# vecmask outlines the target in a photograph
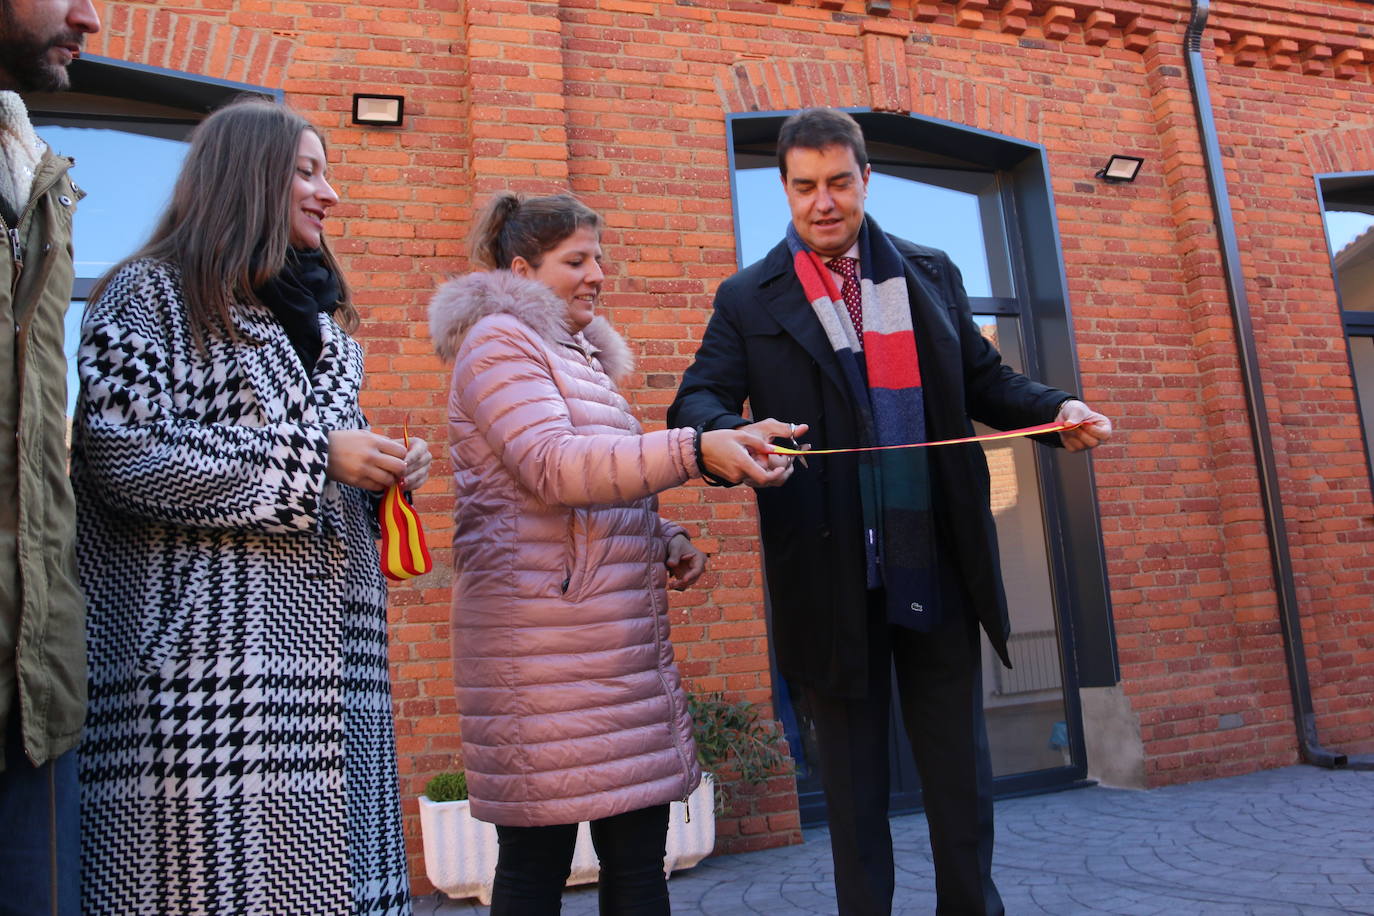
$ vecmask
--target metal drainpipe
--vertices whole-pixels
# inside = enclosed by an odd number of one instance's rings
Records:
[[[1350,766],[1361,769],[1374,768],[1374,758],[1349,759],[1345,754],[1326,749],[1319,744],[1291,561],[1259,364],[1241,266],[1239,249],[1201,50],[1202,39],[1209,13],[1210,0],[1192,0],[1192,16],[1186,32],[1184,49],[1219,237],[1226,284],[1235,328],[1254,449],[1260,473],[1259,480],[1279,607],[1289,680],[1297,721],[1299,741],[1304,762],[1330,768]]]

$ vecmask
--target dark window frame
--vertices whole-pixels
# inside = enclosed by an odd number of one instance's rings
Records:
[[[94,55],[84,54],[69,66],[71,91],[114,98],[147,101],[205,115],[238,96],[248,94],[263,96],[279,103],[284,100],[284,90],[232,81]]]

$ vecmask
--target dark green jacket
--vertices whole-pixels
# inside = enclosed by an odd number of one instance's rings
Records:
[[[64,316],[69,306],[74,272],[72,254],[72,217],[81,194],[66,174],[73,161],[47,151],[39,164],[30,201],[20,215],[17,229],[1,222],[6,235],[0,260],[0,683],[0,734],[4,734],[12,714],[21,714],[25,755],[38,765],[74,747],[80,738],[86,707],[85,610],[76,575],[74,501],[68,476],[67,361],[64,349]]]

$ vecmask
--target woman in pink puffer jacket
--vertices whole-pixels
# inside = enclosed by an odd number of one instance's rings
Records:
[[[767,454],[769,437],[789,435],[789,424],[769,420],[736,430],[643,432],[614,383],[631,369],[628,346],[596,312],[602,281],[599,217],[572,197],[520,199],[503,193],[488,206],[475,230],[474,259],[490,269],[442,285],[431,303],[431,330],[440,355],[454,363],[448,413],[456,488],[453,629],[456,686],[472,814],[497,825],[499,854],[491,913],[558,913],[579,821],[589,821],[601,866],[600,891],[602,913],[667,913],[668,901],[663,862],[669,801],[684,799],[700,780],[688,710],[669,639],[666,587],[686,588],[701,575],[706,561],[680,526],[660,518],[654,494],[707,472],[727,480],[774,486],[786,480],[791,464]]]

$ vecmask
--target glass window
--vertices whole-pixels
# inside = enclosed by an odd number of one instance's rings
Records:
[[[962,170],[881,165],[872,169],[865,209],[885,230],[913,242],[944,250],[959,268],[969,297],[1009,297],[1014,295],[1010,261],[995,174]],[[791,217],[775,158],[762,165],[753,165],[761,156],[739,156],[735,182],[739,226],[738,247],[740,265],[748,265],[762,258],[781,238]]]
[[[73,411],[77,390],[75,358],[85,300],[95,280],[146,240],[168,200],[188,145],[186,139],[192,125],[186,122],[146,121],[77,114],[33,111],[34,128],[56,153],[75,159],[70,178],[88,195],[79,203],[74,225],[73,245],[76,277],[72,304],[66,316],[65,346],[68,358],[68,411]]]
[[[1325,230],[1332,259],[1363,427],[1370,475],[1374,481],[1374,176],[1343,176],[1322,180]]]
[[[1349,246],[1374,227],[1374,216],[1364,212],[1333,209],[1327,209],[1325,216],[1325,226],[1329,247],[1333,256],[1338,256]]]
[[[1374,441],[1370,441],[1371,431],[1374,431],[1374,334],[1352,335],[1349,339],[1358,396],[1361,406],[1362,421],[1366,434],[1366,445],[1369,452],[1374,453]],[[1374,467],[1370,474],[1374,477]]]
[[[187,148],[186,140],[147,135],[131,125],[90,122],[86,127],[72,124],[38,124],[36,130],[55,152],[76,160],[70,176],[87,194],[78,207],[74,228],[74,254],[77,277],[84,279],[98,278],[147,238],[167,202]]]

